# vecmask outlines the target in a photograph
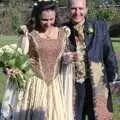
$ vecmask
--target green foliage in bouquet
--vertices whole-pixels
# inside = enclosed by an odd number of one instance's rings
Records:
[[[11,83],[12,82],[15,86],[16,84],[16,88],[18,89],[22,89],[24,88],[26,83],[29,78],[30,77],[34,74],[33,73],[31,69],[31,65],[29,60],[27,56],[28,55],[24,55],[21,48],[18,48],[17,44],[13,44],[9,45],[6,45],[1,48],[0,49],[0,69],[1,67],[4,71],[5,68],[7,68],[12,71],[11,72],[9,79]]]

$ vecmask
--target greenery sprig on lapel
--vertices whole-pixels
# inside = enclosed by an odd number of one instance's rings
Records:
[[[92,22],[86,21],[85,24],[84,32],[87,34],[94,34],[95,32],[95,28]]]
[[[88,29],[88,31],[86,31],[90,34],[95,32],[94,31],[93,27],[89,26]]]

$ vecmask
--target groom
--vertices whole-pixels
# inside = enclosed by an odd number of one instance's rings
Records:
[[[102,119],[111,120],[112,118],[112,105],[110,93],[109,83],[115,81],[117,78],[117,66],[115,54],[113,50],[112,44],[110,38],[107,27],[104,21],[91,21],[87,19],[86,20],[88,1],[86,0],[69,0],[69,7],[71,15],[71,19],[68,23],[64,24],[67,25],[71,30],[71,36],[69,37],[70,41],[71,55],[70,54],[63,57],[70,57],[64,62],[70,62],[74,60],[75,68],[75,87],[76,91],[75,110],[75,116],[76,120],[85,120],[86,115],[87,116],[89,120],[104,120]],[[76,58],[75,56],[75,51],[77,56]]]

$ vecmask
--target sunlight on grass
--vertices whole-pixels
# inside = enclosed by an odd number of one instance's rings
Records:
[[[116,51],[114,52],[120,52],[120,38],[112,38],[112,41],[114,42],[112,42],[114,50]]]
[[[120,52],[120,42],[118,43],[119,42],[114,42],[113,45],[113,49],[114,47],[115,52]]]
[[[115,51],[116,52],[120,52],[120,38],[111,38],[112,40],[113,47]]]
[[[6,44],[10,44],[15,43],[18,41],[18,36],[12,35],[14,36],[10,36],[0,35],[0,47]]]

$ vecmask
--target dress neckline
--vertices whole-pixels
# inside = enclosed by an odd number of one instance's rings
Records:
[[[61,29],[60,31],[60,28],[58,28],[57,38],[56,36],[56,38],[52,38],[48,36],[49,37],[44,38],[43,36],[42,38],[39,32],[40,31],[34,30],[32,31],[36,31],[34,32],[38,34],[40,39],[49,40],[55,40],[59,39]]]

